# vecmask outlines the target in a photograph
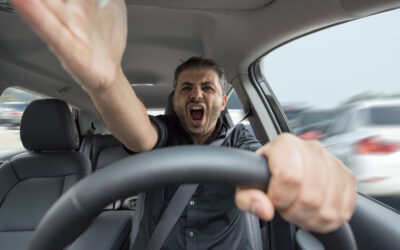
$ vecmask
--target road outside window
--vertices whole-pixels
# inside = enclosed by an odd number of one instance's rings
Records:
[[[399,72],[400,44],[400,10],[394,10],[336,26],[301,38],[274,50],[263,58],[261,65],[263,77],[271,87],[281,103],[294,132],[301,138],[318,140],[333,154],[345,163],[356,174],[358,191],[371,196],[395,208],[400,209],[400,76]]]
[[[23,149],[22,144],[20,140],[20,133],[19,129],[22,115],[27,105],[32,101],[37,99],[41,99],[43,97],[15,88],[9,88],[4,91],[0,97],[0,154],[16,151]]]

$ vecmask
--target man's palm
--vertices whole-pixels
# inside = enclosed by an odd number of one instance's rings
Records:
[[[105,84],[112,84],[120,66],[126,43],[127,32],[126,9],[124,0],[111,0],[109,1],[91,0],[13,0],[13,3],[17,9],[60,60],[67,71],[87,90],[99,88]]]

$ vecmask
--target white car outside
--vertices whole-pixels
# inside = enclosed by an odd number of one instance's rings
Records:
[[[360,192],[373,196],[400,196],[400,99],[394,100],[371,101],[354,104],[346,108],[342,115],[327,129],[328,137],[322,141],[326,149],[343,161],[355,174],[357,178],[357,187]]]

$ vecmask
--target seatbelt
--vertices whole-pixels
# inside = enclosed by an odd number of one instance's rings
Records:
[[[130,236],[130,245],[129,250],[133,249],[133,247],[137,234],[138,234],[140,222],[144,212],[144,209],[146,197],[146,192],[140,192],[137,197],[136,205],[134,214],[132,220],[132,224]]]
[[[79,151],[83,153],[90,161],[92,164],[92,153],[93,137],[95,130],[94,124],[92,123],[90,128],[87,133],[87,136],[83,139],[81,147]],[[94,166],[91,167],[94,168]]]
[[[147,245],[146,250],[159,250],[162,246],[169,234],[179,218],[186,206],[189,201],[196,190],[199,184],[184,184],[179,186],[166,209],[164,211]],[[221,138],[213,141],[209,146],[221,146],[233,131],[235,127],[231,127],[233,128],[228,129],[224,138]]]
[[[82,147],[80,151],[92,162],[92,158],[91,156],[92,152],[93,136],[94,135],[87,135],[84,139],[82,143]],[[94,168],[94,166],[91,167]]]

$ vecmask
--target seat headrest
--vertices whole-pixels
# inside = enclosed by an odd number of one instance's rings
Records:
[[[61,100],[53,99],[43,99],[41,100],[36,100],[29,104],[25,110],[21,119],[20,136],[24,147],[29,150],[38,151],[49,151],[72,150],[79,148],[79,135],[67,103]]]

